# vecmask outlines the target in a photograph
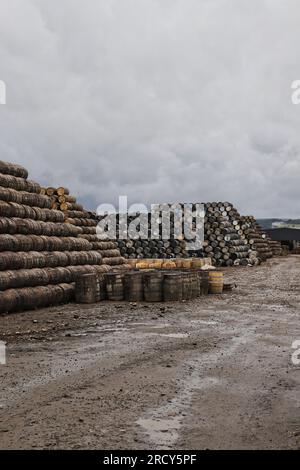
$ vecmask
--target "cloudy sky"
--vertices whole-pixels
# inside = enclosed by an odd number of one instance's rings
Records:
[[[300,217],[300,107],[291,103],[291,82],[300,78],[300,0],[85,0],[0,0],[0,79],[7,84],[7,105],[0,105],[0,159],[22,164],[29,169],[31,178],[45,185],[65,185],[91,209],[101,203],[116,202],[119,195],[127,194],[131,202],[197,201],[230,200],[243,213],[264,217],[281,216]]]

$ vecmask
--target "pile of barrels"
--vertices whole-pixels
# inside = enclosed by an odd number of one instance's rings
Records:
[[[246,227],[242,223],[240,215],[230,202],[213,202],[205,204],[205,217],[204,222],[205,232],[204,230],[205,238],[203,248],[205,255],[211,257],[213,265],[218,266],[226,266],[239,265],[246,266],[249,264],[258,264],[256,253],[251,250],[246,236],[244,232]]]
[[[75,295],[75,283],[77,282],[76,297],[79,302],[82,295],[97,301],[105,298],[110,300],[149,301],[187,300],[209,292],[221,292],[221,274],[188,268],[210,263],[217,267],[237,265],[256,265],[272,256],[281,254],[281,244],[269,240],[252,216],[242,217],[230,202],[214,202],[204,204],[204,242],[200,250],[188,251],[188,241],[184,237],[183,225],[186,221],[179,222],[171,212],[170,226],[164,227],[164,218],[159,215],[155,221],[155,227],[151,227],[152,215],[146,214],[148,221],[147,233],[134,239],[125,238],[119,216],[117,220],[117,241],[99,237],[97,226],[102,217],[85,210],[69,192],[68,188],[41,188],[39,184],[28,179],[28,171],[21,166],[0,161],[0,313],[49,305],[71,300]],[[138,265],[135,261],[148,264],[143,272],[135,270]],[[140,214],[131,214],[128,219],[128,225],[132,224]],[[176,238],[179,223],[181,227],[183,235]],[[195,220],[192,212],[190,223],[195,230]]]
[[[28,180],[28,173],[26,169],[20,166],[0,161],[0,313],[22,310],[68,301],[74,297],[74,282],[78,276],[88,273],[101,273],[109,270],[108,266],[103,265],[101,253],[93,248],[89,241],[79,237],[81,229],[73,224],[65,222],[64,212],[53,208],[53,202],[48,195],[42,194],[41,188],[38,183]]]
[[[101,300],[137,302],[169,302],[187,300],[191,300],[210,293],[215,294],[221,294],[223,291],[223,273],[219,271],[193,270],[179,271],[159,271],[149,270],[141,271],[135,270],[124,273],[118,272],[112,272],[100,275],[94,274],[83,275],[76,280],[75,296],[77,303],[95,303]]]
[[[188,251],[187,239],[178,239],[174,236],[177,220],[171,217],[170,238],[165,240],[163,236],[164,230],[162,217],[158,217],[158,229],[156,219],[156,232],[151,228],[152,215],[148,213],[148,233],[143,233],[142,237],[134,240],[124,238],[119,222],[120,214],[117,220],[117,228],[118,244],[121,254],[127,259],[171,259],[197,257],[210,257],[213,265],[219,267],[237,265],[245,266],[252,265],[257,265],[268,256],[270,248],[258,232],[257,225],[254,218],[241,216],[231,203],[227,202],[204,203],[204,239],[202,247],[198,250]],[[128,216],[128,227],[139,218],[140,214]],[[195,221],[192,216],[191,226],[195,230]],[[263,251],[266,246],[269,250]],[[157,239],[152,239],[154,234]]]
[[[249,245],[250,245],[252,250],[257,253],[258,258],[262,261],[264,261],[272,257],[273,253],[269,241],[269,239],[266,234],[261,228],[259,224],[258,224],[253,216],[243,216],[242,220],[245,226],[245,233],[247,237]]]
[[[268,241],[269,247],[272,253],[272,256],[282,256],[283,252],[283,250],[280,242],[274,240],[268,239]]]
[[[71,211],[83,211],[83,206],[76,203],[76,197],[70,196],[68,188],[62,187],[56,188],[50,187],[46,188],[41,188],[40,194],[49,196],[51,203],[51,208],[57,210],[66,211],[70,210]]]
[[[55,210],[61,211],[64,217],[64,221],[68,224],[76,227],[79,232],[78,236],[82,241],[90,244],[92,250],[98,251],[102,258],[102,264],[108,266],[114,266],[115,269],[123,269],[127,266],[123,266],[125,261],[121,255],[117,243],[113,241],[100,240],[96,231],[97,225],[99,221],[94,213],[84,210],[83,206],[77,203],[76,197],[70,195],[69,190],[63,187],[55,188],[50,187],[41,189],[41,194],[47,194],[51,201],[51,207]]]
[[[151,227],[152,219],[150,214],[143,214],[137,213],[135,214],[127,214],[127,229],[124,230],[120,221],[120,214],[116,214],[116,226],[117,244],[121,254],[126,259],[145,259],[143,258],[159,259],[182,258],[187,256],[186,249],[186,244],[184,240],[179,240],[174,237],[174,217],[170,216],[170,224],[167,238],[163,236],[163,232],[164,228],[162,219],[158,216],[158,220],[156,220],[155,227]],[[147,231],[141,238],[133,239],[128,236],[128,230],[130,225],[142,217],[146,217],[148,226]],[[140,228],[137,223],[137,230],[140,230]]]
[[[118,240],[118,246],[120,250],[121,255],[128,259],[142,259],[147,258],[156,259],[160,259],[183,258],[188,256],[185,248],[187,244],[183,241],[171,239],[169,240]]]

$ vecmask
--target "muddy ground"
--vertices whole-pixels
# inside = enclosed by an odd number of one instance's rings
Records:
[[[272,260],[259,267],[226,269],[226,279],[237,284],[233,292],[182,303],[150,304],[101,303],[93,306],[69,305],[0,317],[0,340],[7,342],[7,365],[0,365],[0,449],[206,449],[300,449],[300,366],[292,363],[292,343],[300,338],[300,255]]]

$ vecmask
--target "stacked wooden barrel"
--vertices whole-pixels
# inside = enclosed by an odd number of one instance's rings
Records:
[[[280,242],[275,240],[268,239],[268,243],[273,256],[280,256],[283,254],[283,250]]]
[[[77,277],[75,284],[75,298],[76,302],[81,303],[95,303],[100,301],[100,286],[99,279],[96,273],[88,273]]]
[[[99,221],[95,213],[84,210],[83,206],[77,203],[76,197],[70,195],[68,189],[63,187],[56,188],[48,187],[41,190],[41,194],[47,194],[51,200],[51,206],[54,211],[57,210],[62,212],[66,223],[71,225],[79,230],[79,234],[78,236],[82,241],[90,244],[92,250],[99,252],[101,255],[103,265],[112,266],[116,269],[121,269],[128,268],[128,266],[124,266],[125,261],[121,254],[117,244],[115,241],[104,241],[99,239],[96,228]]]
[[[66,211],[70,210],[79,211],[83,211],[83,206],[76,203],[76,198],[69,195],[69,189],[62,187],[57,188],[49,187],[47,188],[41,188],[41,194],[49,196],[51,203],[51,208],[57,210]]]
[[[118,246],[120,250],[121,255],[128,259],[143,259],[147,258],[152,259],[161,259],[182,258],[188,256],[185,247],[186,245],[184,241],[171,239],[169,240],[118,240]]]
[[[70,300],[74,294],[74,281],[82,274],[106,272],[109,268],[102,265],[102,257],[99,251],[93,250],[92,244],[86,239],[79,237],[82,230],[73,224],[65,223],[65,218],[62,211],[53,209],[53,201],[46,195],[41,193],[41,189],[38,183],[28,180],[28,173],[26,169],[18,165],[0,161],[0,313],[58,303]]]
[[[143,276],[142,272],[136,271],[132,271],[134,272],[129,272],[124,275],[124,294],[125,300],[126,300],[130,302],[138,302],[143,300]]]
[[[147,214],[148,226],[146,237],[137,239],[126,239],[127,233],[123,233],[120,223],[120,215],[117,213],[117,232],[118,238],[117,242],[122,256],[127,259],[143,259],[147,258],[152,259],[160,259],[181,258],[187,256],[186,249],[186,244],[184,240],[179,240],[174,237],[174,232],[175,226],[174,217],[170,216],[169,238],[163,237],[163,226],[162,219],[158,216],[158,223],[156,228],[151,227],[151,214]],[[129,214],[127,220],[128,226],[138,218],[141,214],[138,213],[134,214]],[[151,237],[151,234],[158,238]]]
[[[257,222],[253,216],[243,216],[242,220],[246,227],[245,232],[248,242],[252,250],[257,253],[258,258],[262,261],[272,257],[273,253],[269,244],[269,239],[265,233]]]
[[[151,229],[152,216],[148,213],[148,236],[136,239],[125,239],[124,235],[120,229],[120,223],[117,224],[118,245],[123,256],[129,260],[134,259],[175,259],[195,257],[199,258],[210,257],[214,266],[224,266],[241,265],[243,266],[259,264],[264,257],[258,256],[263,252],[256,250],[257,244],[252,245],[251,230],[251,222],[245,220],[229,202],[214,202],[204,204],[204,241],[201,249],[189,251],[188,241],[184,237],[177,239],[174,235],[177,221],[171,218],[170,221],[170,238],[166,240],[163,236],[164,228],[161,221],[155,233]],[[137,218],[141,214],[137,214],[128,216],[128,227]],[[192,219],[191,226],[193,230],[196,228],[196,221]],[[153,240],[153,232],[157,238]]]
[[[131,271],[127,272],[113,271],[100,275],[84,274],[76,279],[76,292],[75,297],[77,302],[82,303],[94,303],[104,299],[119,302],[124,300],[130,302],[170,302],[191,300],[210,293],[215,294],[219,294],[223,292],[223,273],[215,270],[210,272],[199,269],[189,269],[185,271],[180,270],[176,271],[159,270]]]
[[[225,266],[240,265],[245,266],[256,263],[256,254],[251,252],[250,247],[248,243],[244,232],[245,227],[241,222],[241,216],[231,203],[227,202],[214,202],[205,204],[204,232],[205,238],[203,245],[203,250],[206,256],[211,257],[213,266]]]
[[[223,273],[218,271],[210,271],[209,274],[209,292],[213,294],[221,294],[223,291],[224,279]]]

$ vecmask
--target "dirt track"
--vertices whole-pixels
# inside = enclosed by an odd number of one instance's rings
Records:
[[[300,448],[300,367],[291,364],[292,342],[300,339],[300,256],[274,259],[258,268],[226,269],[226,278],[238,284],[233,293],[200,298],[190,303],[134,305],[105,303],[86,307],[74,305],[0,317],[0,339],[7,342],[7,366],[0,365],[0,449],[19,448],[159,449],[163,448],[200,449],[246,449]]]

